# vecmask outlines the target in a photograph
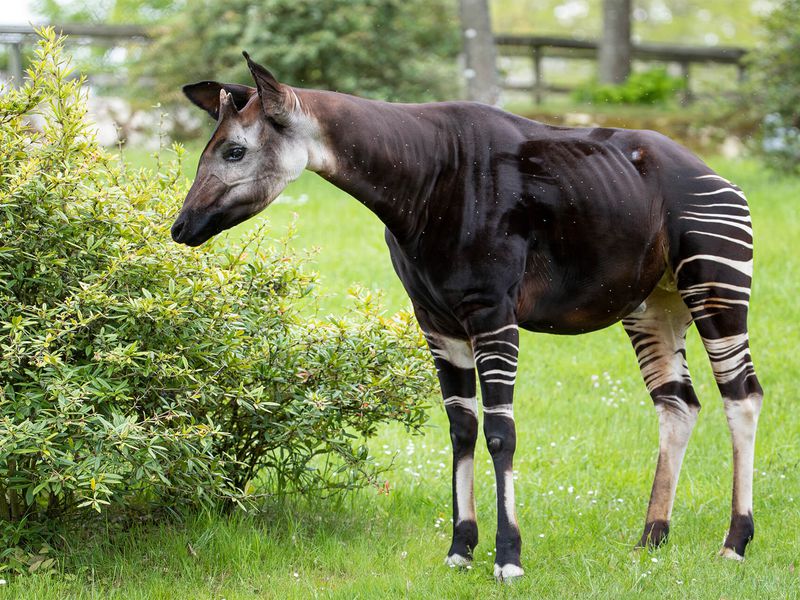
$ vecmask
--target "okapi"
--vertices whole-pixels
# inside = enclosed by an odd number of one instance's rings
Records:
[[[207,81],[183,87],[186,96],[218,122],[200,159],[197,175],[171,231],[174,241],[194,247],[263,210],[305,169],[311,169],[363,203],[382,220],[393,265],[406,290],[433,356],[449,421],[453,452],[453,537],[446,561],[450,566],[468,566],[478,539],[473,482],[473,454],[479,429],[475,371],[480,382],[486,442],[494,464],[497,493],[496,578],[505,579],[522,575],[512,469],[516,440],[512,401],[518,362],[519,327],[536,332],[577,335],[621,321],[630,338],[659,419],[659,455],[641,545],[658,546],[666,540],[682,460],[700,409],[685,359],[685,333],[693,321],[703,339],[723,401],[733,445],[733,489],[730,527],[720,555],[741,560],[753,535],[752,490],[755,433],[763,395],[750,358],[747,325],[753,251],[750,214],[743,192],[680,145],[653,131],[549,126],[485,105],[467,102],[397,104],[284,85],[245,54],[256,87]]]

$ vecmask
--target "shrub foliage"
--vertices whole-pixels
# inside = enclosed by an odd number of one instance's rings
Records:
[[[685,81],[681,78],[670,75],[665,68],[655,68],[645,71],[635,72],[631,74],[625,83],[619,85],[599,84],[595,82],[580,87],[572,95],[577,102],[604,104],[621,104],[662,105],[674,100],[685,88]]]
[[[186,188],[175,163],[156,172],[134,171],[109,157],[94,141],[86,123],[82,80],[73,78],[56,36],[46,31],[24,87],[0,94],[0,525],[5,535],[28,524],[114,506],[242,501],[260,494],[341,490],[378,482],[365,442],[383,422],[398,422],[415,431],[425,421],[424,402],[432,391],[432,374],[420,336],[410,314],[384,318],[370,293],[360,291],[350,312],[339,321],[314,317],[314,278],[283,240],[269,245],[260,231],[237,243],[215,243],[196,251],[171,243],[167,229]]]

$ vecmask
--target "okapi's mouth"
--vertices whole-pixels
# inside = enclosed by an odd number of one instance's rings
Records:
[[[214,213],[202,215],[192,214],[187,211],[183,211],[177,218],[171,229],[171,237],[175,242],[185,244],[191,247],[196,247],[202,244],[215,235],[227,228],[223,223],[223,219],[224,215],[220,213]]]
[[[243,222],[254,214],[240,211],[230,212],[217,211],[204,214],[199,214],[188,211],[182,211],[177,218],[171,229],[171,236],[173,241],[192,247],[199,246],[214,236]]]

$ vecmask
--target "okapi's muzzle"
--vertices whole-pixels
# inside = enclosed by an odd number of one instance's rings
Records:
[[[198,214],[189,210],[182,210],[171,229],[171,235],[173,240],[178,243],[182,243],[192,247],[197,247],[224,229],[221,225],[221,214]]]
[[[229,190],[219,178],[214,176],[208,176],[196,179],[188,193],[182,208],[171,229],[171,234],[173,241],[194,247],[198,246],[225,229],[234,225],[232,211],[219,209],[220,200]]]

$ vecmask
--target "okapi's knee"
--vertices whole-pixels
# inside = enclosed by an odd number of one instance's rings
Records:
[[[485,419],[484,430],[488,450],[493,459],[508,455],[513,455],[516,447],[516,434],[513,420],[501,417],[499,418],[487,415]]]

